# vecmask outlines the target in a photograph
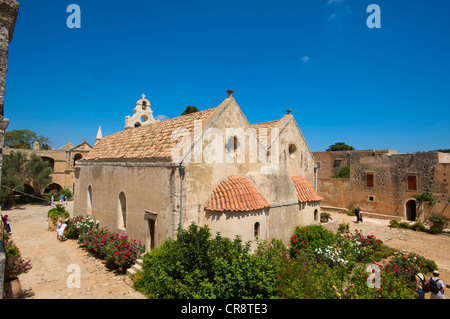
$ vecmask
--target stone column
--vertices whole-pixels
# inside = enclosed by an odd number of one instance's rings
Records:
[[[4,118],[4,105],[5,89],[8,60],[8,48],[9,44],[12,39],[14,29],[19,8],[19,4],[14,0],[0,0],[0,184],[1,182],[2,152],[4,144],[4,133],[9,123],[9,120]],[[3,296],[4,269],[5,264],[4,260],[5,256],[2,249],[0,249],[0,258],[4,258],[0,262],[0,285],[1,299]]]

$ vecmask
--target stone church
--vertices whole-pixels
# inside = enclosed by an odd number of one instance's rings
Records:
[[[296,226],[320,222],[320,197],[314,189],[316,162],[290,110],[278,120],[251,125],[234,98],[232,90],[227,90],[228,96],[217,107],[161,121],[154,120],[149,101],[143,96],[136,104],[134,115],[126,117],[125,130],[98,139],[95,145],[86,157],[78,161],[75,170],[75,192],[74,215],[90,215],[110,230],[125,234],[144,243],[147,250],[160,246],[166,239],[175,237],[179,228],[185,229],[193,222],[201,226],[208,225],[213,235],[219,232],[223,236],[233,238],[238,234],[244,242],[277,238],[287,244]]]

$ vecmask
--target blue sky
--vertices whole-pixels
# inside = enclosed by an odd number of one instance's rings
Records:
[[[234,96],[251,124],[278,119],[290,108],[312,151],[323,151],[334,142],[344,142],[358,149],[393,149],[403,152],[425,151],[450,147],[450,2],[446,0],[420,1],[350,0],[206,1],[172,0],[164,1],[142,0],[117,1],[85,0],[22,0],[13,39],[10,46],[5,102],[5,116],[11,120],[8,130],[28,128],[50,138],[53,147],[58,148],[70,141],[75,145],[85,140],[93,145],[98,128],[102,127],[103,135],[108,135],[123,129],[125,116],[132,114],[136,102],[144,92],[151,103],[155,116],[172,117],[179,116],[187,105],[193,105],[201,110],[217,106],[227,96],[226,89],[235,89]],[[381,29],[371,29],[366,26],[367,6],[373,2],[381,8]],[[81,29],[68,29],[66,7],[73,2],[81,7]]]

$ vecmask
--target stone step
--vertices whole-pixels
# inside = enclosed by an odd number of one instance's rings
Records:
[[[131,267],[127,269],[127,275],[131,277],[135,274],[140,271],[142,271],[143,261],[143,259],[142,258],[138,258],[135,262]]]

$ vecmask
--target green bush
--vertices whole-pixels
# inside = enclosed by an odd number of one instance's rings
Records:
[[[334,174],[331,178],[350,178],[350,167],[346,166],[345,166],[342,168]]]
[[[68,200],[71,199],[72,195],[73,195],[71,190],[67,188],[65,189],[60,189],[58,193],[58,200],[61,195],[64,195]]]
[[[303,227],[298,226],[295,230],[293,235],[290,240],[290,251],[292,256],[297,255],[300,251],[307,252],[314,252],[318,248],[323,248],[329,246],[333,244],[333,234],[321,225],[311,225]]]
[[[395,228],[400,228],[400,223],[396,220],[392,220],[388,223],[390,223],[390,227]]]
[[[232,298],[270,298],[276,296],[277,290],[274,272],[272,263],[267,262],[269,257],[264,254],[249,254],[249,244],[243,245],[239,237],[234,240],[222,237],[218,234],[213,239],[207,226],[199,227],[192,223],[188,230],[184,230],[179,233],[176,240],[169,239],[159,248],[153,250],[144,256],[143,271],[134,278],[136,289],[144,294],[149,298],[215,298],[219,299]]]
[[[414,275],[419,267],[424,274],[437,268],[434,262],[412,253],[406,255],[384,245],[382,241],[371,235],[365,236],[358,232],[354,234],[343,234],[338,232],[335,236],[319,224],[296,228],[291,240],[291,248],[286,248],[280,240],[260,241],[254,254],[249,254],[249,244],[243,244],[237,236],[235,240],[224,238],[219,235],[212,239],[207,226],[199,227],[193,224],[187,230],[180,232],[176,240],[168,239],[161,247],[146,254],[144,260],[143,271],[134,276],[135,288],[150,298],[254,298],[351,299],[416,299]],[[371,261],[390,257],[391,261],[383,267]],[[369,284],[374,277],[379,278],[379,286]],[[367,262],[372,262],[372,269],[367,268]]]
[[[432,233],[438,233],[442,232],[444,228],[446,228],[448,224],[448,221],[446,217],[442,215],[436,214],[433,213],[429,219],[433,224],[434,230],[434,232],[432,230]],[[438,228],[440,230],[437,232],[435,232]]]
[[[441,228],[438,226],[437,226],[434,225],[430,227],[430,232],[433,234],[437,234],[441,233]]]
[[[421,221],[417,221],[417,222],[413,224],[410,228],[417,231],[423,231],[425,230],[425,226],[424,225]]]
[[[331,217],[331,215],[329,213],[323,212],[320,215],[320,222],[323,223],[327,223],[328,221]]]
[[[341,223],[340,225],[339,223],[338,232],[341,233],[348,233],[349,231],[349,223]]]
[[[70,213],[66,211],[64,207],[61,205],[57,204],[56,206],[48,211],[48,217],[56,221],[56,220],[61,219],[66,219],[70,217]]]
[[[399,222],[399,227],[405,229],[410,229],[411,227],[409,223],[407,222],[401,222],[400,224]]]

